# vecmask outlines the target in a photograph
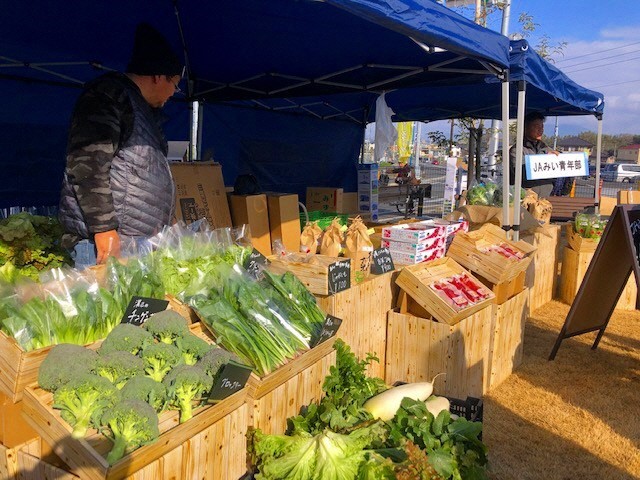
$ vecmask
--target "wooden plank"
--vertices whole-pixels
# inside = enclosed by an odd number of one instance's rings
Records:
[[[448,250],[447,255],[469,270],[484,277],[494,284],[498,284],[510,280],[529,267],[535,247],[523,241],[515,242],[507,239],[506,234],[501,228],[491,224],[486,224],[478,230],[466,233],[462,232],[456,234]],[[508,259],[496,252],[490,251],[480,251],[490,246],[504,243],[525,255],[523,259]]]
[[[479,285],[483,285],[473,275],[468,272],[453,259],[445,257],[444,258],[403,268],[395,283],[423,308],[438,320],[453,325],[476,312],[495,302],[495,296],[491,291],[488,298],[458,312],[438,295],[429,285],[440,279],[463,273],[467,275]]]
[[[387,332],[387,312],[395,307],[399,290],[395,283],[398,272],[390,272],[377,276],[372,276],[348,290],[331,296],[317,296],[319,306],[326,312],[343,320],[337,336],[350,346],[354,354],[360,358],[365,358],[368,353],[373,353],[379,358],[380,362],[372,362],[367,371],[368,375],[384,378]]]
[[[462,398],[469,396],[482,396],[488,389],[488,374],[490,370],[487,361],[490,349],[488,347],[491,336],[491,307],[487,307],[455,325],[450,325],[392,311],[389,312],[387,364],[386,383],[392,383],[399,380],[408,382],[429,381],[438,373],[447,373],[434,381],[434,393]],[[402,345],[402,349],[396,351],[397,345]]]
[[[569,222],[565,224],[564,229],[566,238],[569,245],[572,249],[578,252],[591,252],[594,254],[599,242],[600,241],[592,239],[584,238],[575,231],[573,222]]]
[[[574,300],[588,268],[594,256],[594,252],[577,252],[566,246],[563,251],[559,299],[565,303],[572,304]],[[637,286],[633,273],[632,271],[615,308],[621,310],[636,310]]]
[[[346,261],[350,258],[339,258],[322,255],[313,255],[308,263],[288,261],[282,259],[274,255],[267,258],[270,262],[269,269],[272,273],[282,274],[289,271],[295,275],[306,287],[312,293],[318,295],[329,295],[329,266],[338,261]],[[351,270],[353,278],[356,269],[352,267]]]
[[[493,341],[491,345],[492,353],[491,357],[490,382],[489,389],[493,389],[505,380],[522,361],[522,352],[524,340],[524,330],[528,312],[528,303],[529,293],[524,291],[504,304],[494,306],[492,312],[492,326],[494,333]]]
[[[555,298],[558,287],[559,239],[560,240],[561,229],[559,225],[549,225],[541,232],[523,236],[523,240],[533,245],[536,249],[533,259],[527,270],[525,283],[530,289],[529,307],[530,311],[534,311]]]

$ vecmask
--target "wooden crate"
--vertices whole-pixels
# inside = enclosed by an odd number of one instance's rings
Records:
[[[566,237],[569,245],[573,250],[577,252],[594,253],[599,243],[599,241],[593,239],[583,238],[575,231],[573,222],[567,222],[564,227]]]
[[[470,396],[480,397],[488,391],[490,382],[490,368],[489,359],[492,347],[492,308],[490,304],[454,325],[450,325],[411,315],[390,311],[388,315],[388,334],[385,381],[389,384],[399,381],[412,382],[431,381],[436,374],[447,373],[435,379],[434,393],[459,398]]]
[[[378,356],[379,362],[372,362],[367,371],[368,375],[384,378],[387,326],[387,314],[395,305],[399,289],[394,282],[399,272],[389,272],[382,275],[370,277],[362,283],[355,285],[350,289],[331,296],[317,296],[318,305],[327,313],[343,320],[337,335],[349,345],[356,356],[360,358],[365,358],[367,354],[372,353]]]
[[[297,415],[302,407],[313,402],[318,402],[322,396],[322,386],[331,366],[335,365],[336,355],[333,345],[335,338],[326,341],[289,362],[272,373],[261,378],[252,373],[247,385],[248,395],[248,403],[250,407],[250,425],[268,434],[283,434],[287,427],[287,418]]]
[[[529,307],[530,311],[534,311],[549,302],[555,298],[558,282],[559,244],[561,232],[561,227],[558,225],[549,225],[541,232],[523,236],[523,240],[533,245],[536,249],[531,263],[527,269],[525,283],[530,289]]]
[[[78,479],[78,477],[69,472],[66,465],[55,464],[50,462],[50,449],[40,438],[36,438],[10,449],[0,444],[0,478],[4,480],[41,480],[46,479],[67,480]],[[54,460],[59,463],[59,458]]]
[[[447,255],[469,270],[480,275],[496,285],[512,279],[527,268],[531,262],[535,247],[523,241],[514,242],[506,238],[506,233],[498,226],[491,224],[486,224],[478,230],[468,233],[460,232],[456,234],[448,250]],[[525,254],[524,259],[509,259],[495,252],[481,252],[480,250],[491,245],[505,243]]]
[[[53,346],[54,345],[26,352],[13,338],[0,331],[0,393],[9,397],[14,403],[21,400],[25,386],[36,382],[39,368]],[[176,311],[189,321],[193,321],[195,315],[187,305],[183,304],[174,298],[167,298],[170,302],[168,308]],[[101,340],[84,346],[88,348],[97,349],[101,343]]]
[[[477,275],[477,278],[493,292],[495,296],[495,300],[496,304],[500,305],[506,302],[513,297],[517,295],[525,289],[526,272],[522,272],[514,278],[508,281],[497,284],[494,284],[483,277]]]
[[[559,296],[561,301],[568,304],[572,304],[592,259],[595,253],[591,252],[577,252],[568,247],[564,247],[563,254]],[[636,310],[637,287],[635,277],[632,272],[623,292],[615,308],[622,310]]]
[[[79,441],[70,437],[72,429],[60,416],[59,411],[52,409],[52,394],[33,385],[26,388],[23,401],[25,414],[29,422],[62,460],[70,466],[72,472],[83,479],[114,479],[129,478],[139,480],[147,478],[197,478],[238,479],[246,470],[246,448],[245,433],[248,427],[249,409],[246,401],[247,389],[245,388],[215,405],[202,407],[194,410],[194,417],[183,424],[178,424],[178,413],[174,411],[163,412],[160,416],[160,438],[152,444],[137,449],[112,466],[108,465],[104,457],[111,447],[111,441],[96,432]]]
[[[406,267],[402,269],[396,281],[397,285],[439,321],[452,325],[457,323],[490,304],[495,302],[495,297],[492,292],[490,297],[458,312],[439,296],[429,285],[438,280],[462,273],[466,273],[478,283],[480,282],[452,259],[447,257],[437,260]]]
[[[493,333],[492,346],[489,359],[490,371],[489,389],[492,390],[505,380],[522,361],[525,325],[529,311],[528,307],[529,291],[525,290],[500,305],[493,305],[492,310],[492,322]]]
[[[269,270],[278,274],[282,274],[288,271],[292,272],[307,288],[312,293],[318,295],[329,295],[329,266],[339,261],[350,261],[350,258],[338,258],[321,255],[313,255],[313,263],[291,262],[282,260],[275,256],[268,257],[270,263]],[[355,278],[354,268],[351,268],[351,275],[352,285]]]

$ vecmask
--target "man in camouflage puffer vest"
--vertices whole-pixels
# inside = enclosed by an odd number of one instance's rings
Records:
[[[104,263],[109,255],[118,256],[141,244],[172,221],[174,205],[174,186],[167,158],[167,145],[161,126],[161,108],[176,91],[183,72],[183,66],[163,36],[150,25],[142,24],[137,27],[132,57],[125,74],[111,73],[104,75],[89,83],[75,106],[68,139],[66,166],[61,197],[59,216],[65,230],[63,242],[67,248],[72,249],[76,267],[81,268],[97,263]]]

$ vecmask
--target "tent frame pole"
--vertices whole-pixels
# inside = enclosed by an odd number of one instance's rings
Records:
[[[502,186],[503,192],[508,192],[510,183],[510,163],[509,148],[510,144],[509,119],[509,106],[510,84],[508,78],[502,81]],[[503,228],[508,232],[511,228],[509,214],[509,202],[503,202]]]
[[[513,241],[519,241],[520,214],[520,199],[522,184],[523,145],[524,139],[524,122],[526,94],[526,81],[518,81],[518,104],[517,123],[516,146],[516,157],[514,187],[514,202],[513,225]],[[503,197],[509,198],[508,194]]]
[[[597,132],[596,155],[596,170],[594,192],[594,196],[595,210],[596,214],[600,214],[600,199],[601,195],[600,186],[600,181],[602,140],[603,119],[602,114],[597,115],[598,126]]]

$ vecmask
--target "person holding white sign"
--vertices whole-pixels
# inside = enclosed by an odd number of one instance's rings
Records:
[[[544,129],[545,116],[539,112],[531,112],[524,117],[524,127],[523,156],[537,154],[553,154],[558,155],[559,153],[546,145],[542,140]],[[556,179],[552,178],[537,180],[527,180],[525,165],[523,161],[522,170],[522,187],[534,190],[541,197],[546,197],[550,196],[553,190]],[[516,147],[514,144],[510,149],[510,184],[514,186],[515,176],[515,163]]]

